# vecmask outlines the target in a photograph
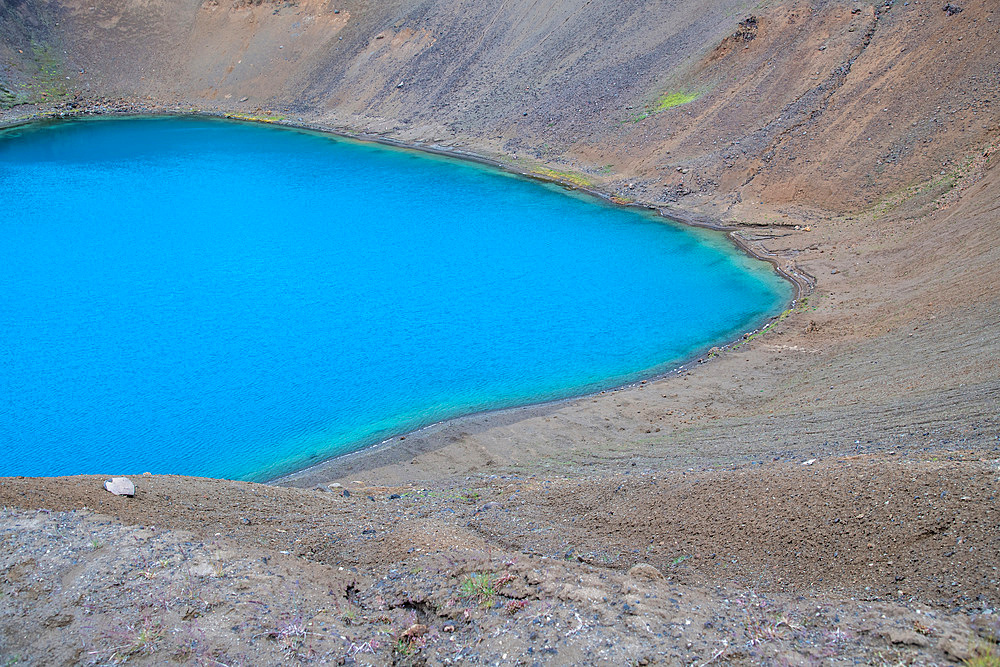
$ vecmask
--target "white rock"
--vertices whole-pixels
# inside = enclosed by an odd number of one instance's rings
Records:
[[[128,478],[122,477],[117,477],[104,481],[104,488],[115,495],[131,497],[135,495],[135,486]]]

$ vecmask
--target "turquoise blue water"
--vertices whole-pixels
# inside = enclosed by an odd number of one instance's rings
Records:
[[[205,119],[132,119],[65,122],[24,127],[0,134],[0,475],[175,473],[237,479],[265,479],[455,415],[580,394],[662,372],[711,345],[756,325],[785,307],[791,288],[767,265],[738,254],[721,235],[687,228],[477,165],[293,130]]]

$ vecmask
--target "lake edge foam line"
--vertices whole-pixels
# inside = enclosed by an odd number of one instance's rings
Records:
[[[518,169],[497,160],[461,150],[407,143],[378,136],[352,134],[313,124],[282,122],[263,122],[229,117],[225,114],[203,113],[126,113],[93,115],[85,113],[61,114],[57,117],[34,117],[0,127],[0,133],[33,123],[83,120],[102,121],[106,120],[175,118],[202,118],[261,126],[270,126],[333,137],[358,144],[376,144],[396,149],[428,154],[457,161],[475,163],[529,180],[557,185],[566,190],[596,198],[605,204],[614,204],[614,208],[628,208],[647,213],[654,211],[664,220],[685,226],[725,232],[731,244],[748,257],[768,262],[777,274],[793,286],[793,295],[788,303],[793,307],[811,288],[811,279],[794,270],[790,271],[773,256],[768,255],[734,233],[734,229],[717,221],[697,219],[667,211],[663,208],[633,204],[624,204],[595,189],[567,183],[558,179]],[[661,370],[648,375],[642,375],[622,384],[558,398],[532,401],[508,407],[489,408],[439,420],[417,428],[399,432],[370,445],[310,463],[292,472],[268,477],[250,477],[272,481],[287,478],[340,458],[354,456],[373,449],[382,447],[398,437],[436,427],[442,424],[492,413],[508,412],[560,404],[596,394],[636,386],[646,381],[674,374],[697,362],[703,351],[692,354],[688,360],[665,371]],[[782,315],[776,314],[765,318],[755,327],[703,347],[725,347],[744,338],[750,333],[765,330]]]

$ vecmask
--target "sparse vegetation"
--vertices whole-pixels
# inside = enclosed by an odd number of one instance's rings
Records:
[[[9,108],[17,103],[17,96],[8,88],[2,84],[0,84],[0,108]]]
[[[591,182],[583,176],[575,172],[561,171],[543,167],[539,167],[532,170],[533,174],[565,184],[581,188],[588,188],[592,186]]]
[[[638,122],[651,116],[691,102],[697,99],[701,93],[681,92],[669,92],[662,95],[654,102],[646,106],[644,111],[633,118],[633,122]]]
[[[107,634],[106,639],[118,644],[108,649],[92,651],[89,654],[100,660],[105,660],[113,664],[122,664],[133,658],[152,654],[156,646],[164,637],[164,632],[160,622],[147,616],[142,619],[141,626],[128,625],[121,629]]]
[[[463,597],[471,599],[483,606],[488,606],[492,603],[496,593],[495,585],[491,575],[488,573],[472,573],[465,578],[461,585],[461,593]]]
[[[61,60],[57,54],[56,49],[50,45],[43,45],[35,43],[32,47],[33,60],[37,70],[27,88],[27,94],[19,102],[35,103],[40,102],[54,102],[67,96],[69,91]]]
[[[658,100],[653,110],[653,113],[658,113],[693,101],[699,97],[699,94],[695,93],[674,92],[665,94]]]
[[[973,656],[963,661],[964,667],[1000,667],[1000,652],[995,644],[988,642],[982,642],[975,650]]]
[[[276,113],[269,111],[262,111],[254,114],[248,113],[230,112],[224,114],[224,117],[232,119],[266,123],[274,123],[283,121],[287,119],[286,115]]]

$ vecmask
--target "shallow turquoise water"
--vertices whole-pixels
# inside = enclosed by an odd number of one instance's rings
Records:
[[[662,372],[711,345],[756,325],[785,307],[792,290],[768,265],[738,254],[721,235],[694,230],[480,166],[299,131],[204,119],[132,119],[56,123],[21,128],[0,134],[0,438],[0,475],[156,472],[261,480],[456,415],[579,394]]]

